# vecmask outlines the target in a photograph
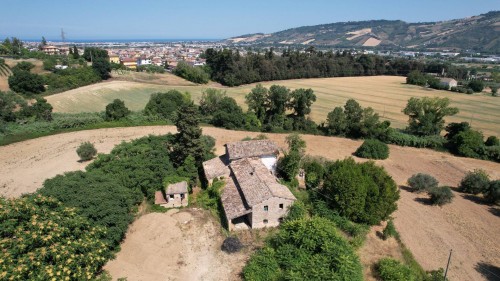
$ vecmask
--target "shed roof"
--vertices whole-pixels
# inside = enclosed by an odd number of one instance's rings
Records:
[[[243,158],[255,157],[267,155],[277,155],[279,152],[278,148],[274,142],[270,140],[254,140],[252,141],[246,141],[230,143],[226,144],[227,152],[230,161]]]
[[[242,216],[251,212],[251,208],[248,207],[245,203],[241,192],[238,188],[233,177],[229,177],[225,179],[226,183],[224,187],[223,191],[221,195],[221,199],[226,216],[228,220],[231,220],[238,217]]]
[[[220,156],[207,161],[203,162],[203,166],[205,174],[206,177],[208,181],[210,181],[215,178],[223,176],[227,177],[230,175],[230,171],[228,166],[229,162],[229,160],[226,154],[221,156]]]
[[[452,81],[456,82],[456,80],[451,78],[442,78],[441,77],[440,82],[450,83],[448,82],[454,82]]]
[[[162,191],[156,191],[155,194],[155,204],[166,204],[167,202],[162,193]]]
[[[178,183],[170,184],[168,186],[166,192],[167,195],[174,194],[188,193],[188,188],[186,180]]]

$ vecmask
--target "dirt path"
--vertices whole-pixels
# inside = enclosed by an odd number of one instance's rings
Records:
[[[103,269],[110,272],[114,280],[126,276],[128,281],[140,280],[144,281],[169,280],[236,280],[248,257],[244,251],[230,255],[221,251],[220,247],[224,238],[220,232],[220,225],[209,216],[208,212],[198,209],[185,209],[183,210],[171,210],[166,213],[151,213],[139,218],[130,226],[125,240],[121,245],[121,250],[117,255],[115,259],[108,262]]]
[[[453,247],[454,253],[449,274],[452,280],[485,280],[477,268],[482,264],[500,268],[500,246],[497,241],[500,230],[499,209],[472,201],[461,193],[455,192],[456,197],[453,203],[441,208],[427,205],[419,198],[423,195],[417,195],[402,189],[399,210],[394,214],[396,227],[400,233],[403,241],[414,254],[418,262],[427,270],[445,267],[449,250]],[[155,126],[149,127],[115,128],[75,132],[45,137],[0,147],[0,195],[15,197],[22,194],[36,191],[46,179],[67,171],[83,169],[86,164],[77,162],[76,147],[83,141],[93,142],[100,153],[107,153],[118,143],[150,134],[165,134],[176,130],[171,126]],[[405,185],[407,179],[413,174],[420,172],[428,173],[436,177],[442,185],[456,186],[467,171],[479,168],[486,170],[495,179],[500,179],[500,164],[486,161],[456,157],[431,150],[390,146],[391,154],[389,159],[377,162],[385,167],[399,185]],[[362,142],[340,138],[304,135],[303,139],[307,142],[307,154],[318,155],[333,159],[342,159],[351,155]],[[259,133],[231,131],[215,128],[205,127],[203,132],[216,138],[217,153],[221,155],[224,151],[223,143],[237,141],[247,136],[254,137]],[[284,147],[285,134],[269,134],[269,138],[277,142],[279,146]]]

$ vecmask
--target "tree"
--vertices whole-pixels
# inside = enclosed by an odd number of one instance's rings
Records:
[[[284,177],[285,181],[290,181],[295,178],[298,173],[300,165],[300,161],[303,155],[306,144],[304,140],[297,134],[293,134],[286,137],[286,142],[289,148],[288,152],[284,152],[284,156],[278,162],[277,169],[279,174]]]
[[[212,115],[217,110],[222,99],[226,97],[226,92],[219,89],[211,88],[206,89],[202,90],[202,96],[200,100],[200,111],[202,115]]]
[[[484,82],[482,80],[476,79],[471,81],[466,85],[475,92],[481,92],[484,88]]]
[[[471,129],[471,128],[468,122],[462,122],[460,123],[449,123],[446,127],[445,129],[447,133],[446,133],[444,137],[449,141],[450,141],[457,135],[461,132],[466,131]]]
[[[23,98],[16,94],[12,92],[6,92],[0,91],[0,121],[9,122],[15,121],[18,116],[18,112],[16,110],[19,108],[26,108],[26,102]]]
[[[92,67],[97,73],[98,73],[101,78],[101,79],[106,80],[111,77],[110,74],[111,70],[111,66],[109,62],[106,58],[99,57],[94,59],[93,58]]]
[[[79,59],[80,57],[78,49],[76,46],[76,45],[73,46],[73,50],[72,54],[74,59]]]
[[[248,106],[248,110],[254,112],[257,117],[262,123],[265,121],[266,113],[268,107],[269,97],[269,93],[268,89],[264,87],[259,83],[255,88],[252,89],[250,93],[245,96],[245,99]]]
[[[479,158],[483,155],[484,141],[484,137],[481,132],[476,131],[471,129],[463,131],[454,136],[450,142],[451,148],[453,152],[459,155],[467,157],[475,158]]]
[[[407,75],[406,82],[408,84],[410,84],[422,86],[426,86],[427,84],[427,79],[420,71],[416,70],[415,70],[411,72]]]
[[[97,153],[97,151],[93,144],[89,142],[83,142],[78,148],[76,152],[81,159],[81,160],[86,161],[91,160]]]
[[[23,95],[28,98],[30,98],[45,91],[44,82],[43,77],[37,74],[32,73],[25,71],[20,70],[13,73],[13,75],[9,76],[8,80],[9,88],[14,91]]]
[[[361,106],[353,99],[349,99],[346,103],[344,107],[344,111],[346,119],[346,125],[349,136],[356,138],[360,136],[361,132],[360,133],[361,127],[361,121],[363,117],[363,110]]]
[[[497,204],[499,204],[500,202],[500,180],[493,180],[495,181],[491,181],[487,190],[483,192],[484,194],[485,200],[490,203]]]
[[[177,66],[174,70],[173,72],[174,74],[183,78],[189,81],[200,84],[207,84],[209,80],[209,75],[202,69],[200,67],[192,66],[183,61],[180,61]]]
[[[124,101],[123,101],[119,99],[115,99],[114,101],[106,106],[105,117],[105,119],[109,121],[122,119],[123,118],[130,114],[130,110],[125,106]]]
[[[499,141],[498,137],[494,136],[489,136],[485,142],[485,145],[488,146],[499,146],[500,144],[500,139]]]
[[[304,119],[306,115],[310,114],[311,110],[310,108],[312,104],[316,101],[316,96],[312,89],[304,89],[300,88],[295,90],[291,92],[289,101],[287,107],[292,110],[294,115],[296,119],[300,119],[300,118]]]
[[[176,135],[176,141],[173,147],[173,151],[172,153],[174,162],[177,166],[181,166],[186,158],[191,154],[195,159],[198,166],[204,158],[204,145],[201,138],[202,130],[199,126],[199,116],[198,109],[193,102],[189,102],[180,106],[176,113],[174,120],[174,124],[176,125],[178,133]]]
[[[27,61],[20,61],[22,62],[18,62],[12,69],[11,68],[12,72],[19,71],[28,71],[28,72],[36,66],[32,63]]]
[[[32,113],[35,117],[36,115],[36,120],[52,121],[52,114],[53,107],[48,103],[46,99],[42,98],[37,98],[35,103],[32,107]]]
[[[421,136],[432,135],[439,135],[443,128],[445,122],[444,117],[449,116],[453,116],[459,112],[458,108],[453,107],[449,107],[450,101],[448,98],[441,98],[437,97],[431,98],[425,97],[421,99],[411,97],[403,111],[405,115],[409,115],[409,125],[407,130],[413,134]]]
[[[312,161],[308,161],[303,164],[303,168],[305,172],[305,183],[307,188],[315,188],[319,186],[323,178],[324,174],[324,169],[322,164],[315,160],[310,160]]]
[[[102,58],[108,60],[109,58],[108,52],[105,50],[95,47],[87,47],[84,49],[84,53],[82,56],[86,61],[91,62],[98,58]]]
[[[187,102],[187,96],[176,90],[170,90],[165,93],[153,93],[150,98],[145,108],[145,113],[149,115],[157,115],[165,119],[172,119],[175,111],[177,111],[180,106]]]
[[[333,111],[329,112],[327,116],[327,127],[328,135],[337,136],[343,136],[346,134],[347,128],[347,123],[346,116],[342,108],[343,107],[336,107]]]
[[[267,112],[266,111],[268,120],[280,120],[275,118],[277,116],[284,116],[286,110],[290,95],[290,90],[284,86],[272,85],[269,90],[269,108]],[[279,126],[283,124],[275,124]],[[272,123],[271,121],[267,123]]]
[[[42,45],[42,47],[47,45],[47,42],[44,36],[42,36],[41,47]]]
[[[407,181],[410,187],[414,189],[415,191],[419,192],[428,191],[430,190],[438,187],[439,181],[430,175],[421,173],[419,173],[411,176]]]
[[[243,127],[244,119],[243,111],[233,98],[229,97],[223,97],[221,100],[217,109],[214,113],[211,123],[216,126],[221,127],[228,129],[235,129]]]
[[[358,222],[367,223],[371,225],[377,224],[386,219],[398,208],[396,203],[399,198],[399,191],[395,182],[387,173],[383,167],[378,167],[373,162],[357,163],[351,158],[344,159],[346,160],[329,163],[326,167],[323,189],[327,197],[327,201],[330,208],[338,211],[340,215],[348,218],[353,221]]]

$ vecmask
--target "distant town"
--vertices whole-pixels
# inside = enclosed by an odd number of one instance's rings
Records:
[[[175,69],[179,61],[184,61],[192,66],[200,66],[205,65],[206,61],[202,56],[206,49],[210,48],[217,49],[231,49],[234,51],[238,51],[241,56],[246,56],[249,51],[258,52],[263,52],[267,51],[271,48],[276,55],[282,55],[282,51],[288,49],[289,47],[278,46],[274,48],[269,46],[259,47],[246,44],[242,45],[227,43],[223,41],[179,41],[177,42],[96,42],[94,43],[50,42],[41,49],[47,54],[55,54],[68,55],[70,47],[77,46],[81,55],[85,47],[96,47],[104,49],[108,51],[110,62],[120,64],[128,68],[134,69],[142,65],[151,65],[164,66],[168,69]],[[442,60],[453,60],[454,62],[471,63],[470,62],[500,64],[500,55],[482,55],[474,52],[460,53],[446,50],[440,51],[406,51],[364,50],[348,49],[353,55],[368,54],[377,54],[381,56],[416,58],[434,58]],[[28,41],[24,45],[31,51],[38,51],[40,47],[40,42]],[[322,51],[342,52],[345,49],[322,49]],[[306,52],[309,47],[303,46],[301,52]]]

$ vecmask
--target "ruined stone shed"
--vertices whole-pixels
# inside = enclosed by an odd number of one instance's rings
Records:
[[[163,207],[169,208],[176,207],[182,207],[188,205],[188,185],[186,181],[181,182],[168,185],[165,191],[165,195],[162,191],[155,191],[155,203]]]

